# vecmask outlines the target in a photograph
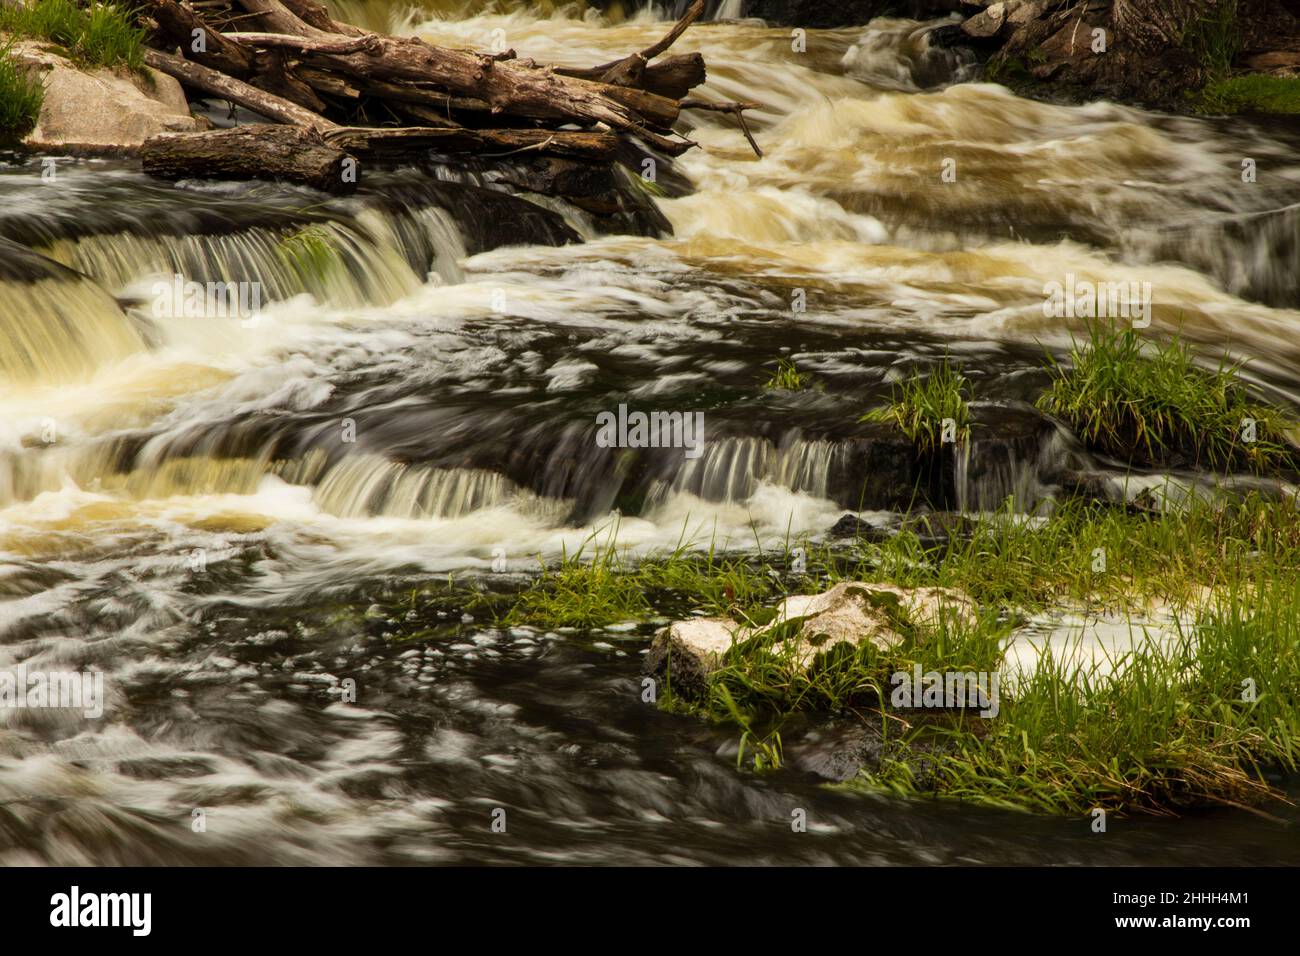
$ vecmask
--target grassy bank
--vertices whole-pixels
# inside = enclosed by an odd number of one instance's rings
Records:
[[[881,729],[887,756],[852,786],[937,795],[1050,813],[1082,813],[1097,807],[1124,812],[1166,813],[1193,806],[1259,803],[1273,795],[1264,775],[1266,768],[1295,769],[1300,748],[1300,545],[1300,512],[1295,503],[1251,497],[1232,506],[1193,500],[1181,513],[1145,515],[1083,502],[1066,503],[1047,519],[1029,521],[1009,513],[972,520],[960,532],[927,547],[915,531],[830,549],[803,542],[807,563],[801,574],[791,571],[785,552],[740,558],[682,550],[633,563],[607,548],[570,556],[519,595],[504,620],[544,627],[596,627],[663,614],[680,619],[697,610],[761,628],[755,636],[732,649],[703,696],[685,700],[666,687],[661,706],[737,728],[747,761],[764,770],[781,765],[781,730],[792,714],[853,715]],[[1004,638],[1025,612],[1051,608],[1180,611],[1192,625],[1171,648],[1153,645],[1119,664],[1114,675],[1073,674],[1063,661],[1045,657],[1013,693],[1004,691],[998,716],[982,719],[971,710],[901,711],[888,706],[890,675],[920,665],[926,671],[996,671]],[[768,626],[773,605],[786,594],[818,592],[842,580],[955,587],[979,602],[979,621],[926,628],[899,622],[904,641],[887,654],[869,646],[851,653],[842,648],[806,671],[783,649],[781,628]]]
[[[1267,770],[1295,772],[1300,754],[1300,708],[1294,692],[1300,677],[1300,585],[1293,576],[1286,580],[1260,579],[1253,588],[1241,581],[1223,591],[1172,647],[1152,645],[1123,659],[1114,674],[1078,673],[1047,655],[1012,695],[1004,695],[997,717],[974,728],[970,719],[900,733],[900,753],[863,773],[852,786],[913,794],[923,792],[985,804],[1059,814],[1085,814],[1095,810],[1165,814],[1208,805],[1251,806],[1280,796],[1269,783]],[[905,751],[922,739],[930,744],[923,776]]]
[[[108,3],[82,9],[71,0],[35,0],[18,6],[0,8],[0,31],[14,36],[50,42],[64,49],[75,62],[90,67],[124,67],[137,70],[142,67],[144,30],[135,25],[134,17],[126,6]]]
[[[1287,77],[1264,74],[1247,74],[1212,80],[1194,98],[1196,112],[1215,115],[1247,113],[1300,114],[1300,77]]]

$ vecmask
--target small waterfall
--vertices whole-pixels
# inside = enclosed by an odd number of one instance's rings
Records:
[[[797,437],[787,439],[780,447],[761,437],[734,437],[708,443],[700,459],[687,459],[671,482],[656,481],[647,499],[652,503],[659,503],[671,493],[689,493],[705,500],[725,502],[741,502],[749,498],[763,481],[817,497],[826,497],[829,471],[835,444],[829,441],[806,441]]]
[[[352,455],[333,466],[316,489],[315,498],[321,508],[340,517],[456,518],[483,508],[501,504],[518,494],[517,486],[498,473],[474,469],[445,469],[403,464],[372,455]]]
[[[200,454],[161,457],[144,449],[133,455],[118,442],[103,442],[91,447],[32,449],[0,456],[0,508],[60,488],[71,482],[84,489],[112,494],[132,500],[157,500],[177,496],[254,493],[265,477],[272,474],[290,483],[315,487],[314,498],[321,509],[340,517],[455,518],[526,495],[506,477],[488,470],[410,465],[369,454],[351,455],[330,465],[326,453],[316,448],[301,458],[272,460],[266,455],[227,458]]]
[[[84,380],[98,367],[145,348],[141,334],[111,296],[91,282],[72,276],[25,282],[0,279],[0,385],[11,383],[58,384]]]
[[[282,300],[307,291],[319,300],[346,307],[389,304],[419,289],[425,278],[412,270],[391,229],[378,213],[366,212],[357,217],[358,228],[335,223],[315,224],[293,232],[258,227],[234,233],[173,236],[149,236],[132,233],[101,234],[55,241],[48,249],[49,256],[91,276],[109,288],[122,289],[144,277],[179,274],[194,282],[258,283],[260,302]]]
[[[985,512],[1000,509],[1010,496],[1018,513],[1032,513],[1054,490],[1045,476],[1059,473],[1070,455],[1070,443],[1057,427],[1044,440],[1021,441],[1002,439],[981,440],[973,438],[958,444],[954,451],[954,491],[957,509],[962,512]]]
[[[267,473],[303,471],[303,462],[271,462],[265,457],[225,457],[197,454],[158,457],[136,452],[135,443],[116,439],[87,445],[35,447],[0,455],[0,508],[20,501],[29,501],[44,492],[55,491],[71,483],[84,490],[106,493],[133,500],[162,499],[175,496],[253,493]]]

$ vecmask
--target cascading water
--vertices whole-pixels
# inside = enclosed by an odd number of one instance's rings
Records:
[[[807,50],[723,2],[688,37],[709,62],[709,96],[761,102],[750,122],[767,155],[757,160],[725,114],[689,113],[700,148],[675,164],[693,191],[659,201],[672,237],[596,236],[572,209],[569,224],[543,210],[509,236],[492,210],[457,210],[446,185],[417,170],[389,174],[345,201],[271,184],[160,187],[121,162],[66,166],[53,186],[30,164],[0,168],[0,667],[94,665],[108,675],[104,717],[0,711],[0,863],[531,862],[950,862],[976,841],[995,863],[1185,861],[1247,845],[1256,864],[1272,858],[1264,822],[1240,819],[1172,843],[1156,828],[1123,842],[1081,844],[1054,822],[913,810],[908,820],[876,803],[841,801],[801,778],[758,784],[715,755],[730,738],[641,706],[629,689],[645,639],[614,631],[599,640],[484,627],[472,607],[404,611],[430,640],[401,645],[369,631],[371,603],[452,575],[522,581],[548,560],[612,535],[635,555],[669,548],[782,549],[794,534],[822,535],[844,512],[905,505],[914,485],[915,456],[861,418],[911,366],[959,357],[988,408],[1022,405],[1043,382],[1042,352],[1063,350],[1082,324],[1044,316],[1044,284],[1065,278],[1152,283],[1152,329],[1235,348],[1266,395],[1300,399],[1296,241],[1300,135],[1238,122],[1168,117],[1106,103],[1073,107],[1032,102],[970,79],[969,61],[931,48],[920,23],[895,20],[809,34]],[[521,56],[562,63],[600,63],[657,40],[664,28],[647,9],[616,21],[569,4],[432,4],[412,10],[350,0],[337,11],[363,26],[404,28],[452,46],[487,48],[498,29]],[[979,510],[1048,498],[1063,470],[1105,469],[1049,430],[995,426],[964,446],[945,507]],[[619,408],[704,413],[704,447],[599,448],[595,416]],[[155,309],[157,283],[261,283],[258,318]],[[821,821],[840,836],[751,840],[755,819],[786,816],[792,801],[819,801]],[[518,808],[531,839],[494,842],[475,828],[485,799]],[[778,358],[794,358],[818,386],[798,393],[762,388]],[[364,707],[339,709],[336,688],[349,676],[366,688]],[[193,806],[209,808],[208,840],[196,843],[187,823]],[[1245,188],[1236,171],[1247,154],[1270,174]]]

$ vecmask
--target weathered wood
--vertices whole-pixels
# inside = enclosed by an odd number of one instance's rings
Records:
[[[203,93],[231,101],[277,122],[319,129],[334,128],[338,125],[314,112],[284,98],[265,91],[197,63],[151,49],[144,49],[144,64],[174,77],[186,85]]]
[[[642,76],[640,88],[663,97],[678,100],[687,95],[689,91],[707,82],[706,64],[702,54],[697,52],[664,56],[653,63],[648,64]]]
[[[485,100],[496,110],[534,118],[574,122],[603,122],[614,128],[641,132],[646,139],[659,144],[658,132],[668,132],[679,116],[675,101],[640,91],[565,77],[545,69],[522,66],[488,55],[431,46],[416,38],[378,37],[355,52],[331,52],[322,45],[337,43],[339,37],[306,24],[279,0],[238,0],[241,6],[269,28],[268,33],[278,35],[274,41],[265,36],[258,41],[295,49],[312,59],[313,65],[332,67],[356,77],[389,81],[433,83],[453,94]]]
[[[432,151],[457,153],[462,152],[491,156],[524,153],[601,162],[611,161],[617,153],[619,138],[608,133],[578,131],[526,130],[483,130],[458,128],[406,127],[383,129],[360,127],[342,127],[323,134],[324,141],[358,157],[393,158]]]
[[[353,25],[334,20],[325,5],[317,3],[312,0],[285,0],[285,5],[292,13],[309,26],[327,33],[335,33],[350,36],[361,36],[366,32]]]
[[[677,100],[707,81],[707,71],[703,56],[698,53],[666,55],[653,63],[645,64],[637,53],[635,62],[643,64],[638,76],[632,73],[623,74],[626,84],[620,84],[618,76],[600,67],[590,68],[557,67],[556,72],[579,79],[595,80],[616,85],[629,85],[659,96]],[[616,66],[629,62],[620,60]]]
[[[590,68],[557,68],[557,73],[587,79],[600,79],[606,83],[627,86],[641,86],[649,61],[665,52],[705,10],[705,0],[696,0],[663,38],[645,49],[618,60]]]
[[[357,176],[345,174],[355,159],[337,145],[326,142],[316,130],[299,127],[268,124],[254,124],[227,130],[159,135],[146,140],[141,149],[143,169],[147,174],[170,180],[186,178],[275,179],[302,184],[333,193],[344,193],[355,189]]]
[[[607,163],[635,140],[672,157],[697,145],[674,131],[686,94],[707,79],[704,58],[698,53],[662,56],[704,11],[704,0],[696,0],[660,41],[611,63],[591,68],[552,68],[516,58],[514,50],[493,54],[432,46],[419,39],[375,34],[335,20],[319,0],[223,0],[219,6],[206,5],[207,17],[218,18],[228,31],[216,30],[204,14],[180,0],[145,0],[161,43],[180,50],[181,56],[148,49],[145,61],[201,93],[230,101],[279,123],[339,136],[337,143],[369,157],[410,155],[433,150],[499,156],[518,152],[590,163]],[[688,107],[732,111],[749,137],[742,112],[748,104],[716,104],[687,100]],[[345,118],[350,122],[420,124],[396,129],[341,127],[333,120]],[[223,147],[219,141],[210,147],[216,164]]]
[[[274,33],[240,32],[229,32],[225,34],[227,40],[254,47],[269,48],[288,48],[303,52],[345,54],[361,51],[374,54],[380,53],[382,49],[377,35],[370,34],[354,37],[309,36],[305,37]]]
[[[157,33],[170,44],[180,47],[185,58],[240,79],[246,79],[253,74],[255,57],[252,50],[227,38],[190,7],[173,0],[148,0],[145,11],[157,26]],[[200,31],[201,43],[195,43],[195,31]]]
[[[567,121],[604,122],[618,130],[670,130],[680,114],[675,101],[648,92],[562,76],[540,68],[523,68],[485,56],[430,46],[417,39],[375,36],[353,52],[341,52],[335,42],[313,36],[242,34],[251,43],[297,50],[313,65],[332,68],[349,76],[393,82],[432,83],[455,94],[486,101],[492,109],[540,119]]]

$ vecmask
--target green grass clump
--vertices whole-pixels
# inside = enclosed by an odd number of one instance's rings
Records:
[[[1293,692],[1300,679],[1300,582],[1294,577],[1230,589],[1198,618],[1197,626],[1163,649],[1152,642],[1114,662],[1114,674],[1076,670],[1046,654],[1012,694],[1003,693],[999,714],[980,735],[955,725],[930,734],[949,744],[931,749],[923,782],[910,762],[896,758],[861,776],[857,785],[911,794],[922,791],[983,804],[1060,814],[1086,814],[1094,810],[1173,815],[1181,809],[1209,805],[1248,806],[1279,795],[1265,778],[1265,770],[1295,771],[1300,760],[1300,703]]]
[[[557,568],[543,566],[541,574],[531,587],[521,593],[518,600],[503,619],[506,624],[526,623],[539,626],[590,628],[648,617],[650,606],[640,582],[620,558],[617,549],[612,546],[607,548],[597,547],[591,560],[584,560],[582,547],[571,553],[565,552]]]
[[[1241,33],[1238,21],[1238,0],[1220,0],[1199,16],[1189,18],[1184,28],[1180,45],[1193,55],[1206,73],[1212,77],[1221,77],[1227,74],[1241,47]]]
[[[30,75],[10,56],[10,47],[0,47],[0,143],[12,143],[19,140],[35,127],[43,101],[44,91],[40,80]]]
[[[812,382],[812,375],[799,372],[793,360],[783,359],[778,362],[777,368],[765,383],[763,387],[770,390],[789,390],[794,391],[809,388]]]
[[[0,8],[0,30],[19,36],[49,41],[63,47],[75,61],[87,66],[124,66],[131,69],[141,69],[143,62],[144,29],[135,25],[133,15],[127,7],[111,3],[98,4],[83,9],[71,0],[29,0],[18,6]]]
[[[868,412],[861,420],[896,424],[919,451],[923,454],[934,452],[942,442],[945,419],[954,422],[956,441],[963,441],[970,436],[970,415],[967,396],[970,391],[969,381],[945,359],[938,368],[926,376],[917,371],[894,388],[890,406]]]
[[[1209,114],[1235,114],[1249,112],[1281,114],[1300,114],[1300,77],[1286,77],[1263,74],[1247,74],[1210,81],[1197,95],[1195,107],[1198,112]]]
[[[1214,371],[1199,366],[1193,346],[1175,339],[1162,347],[1146,345],[1136,331],[1093,324],[1087,342],[1073,346],[1068,367],[1052,362],[1054,377],[1050,390],[1037,401],[1040,408],[1066,421],[1089,446],[1123,460],[1146,464],[1177,464],[1221,471],[1244,467],[1263,471],[1295,466],[1284,434],[1291,425],[1277,409],[1252,399],[1239,378],[1240,364],[1221,363]],[[1247,419],[1254,422],[1254,441],[1246,441],[1243,433]]]

